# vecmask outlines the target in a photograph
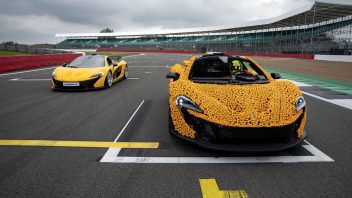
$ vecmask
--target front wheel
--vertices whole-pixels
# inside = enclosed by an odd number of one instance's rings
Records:
[[[128,75],[128,66],[126,64],[124,71],[124,78],[127,79]]]
[[[112,75],[111,71],[109,71],[106,77],[105,82],[105,86],[109,88],[112,86]]]

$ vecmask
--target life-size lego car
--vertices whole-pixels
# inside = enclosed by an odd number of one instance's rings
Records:
[[[193,57],[188,60],[184,61],[184,65],[175,64],[167,75],[169,79],[169,131],[176,136],[206,148],[218,150],[241,152],[276,151],[282,150],[299,145],[306,137],[305,127],[307,114],[306,102],[299,88],[291,81],[282,79],[278,73],[268,73],[250,57],[232,56],[219,53],[205,55],[197,58]],[[234,64],[241,67],[239,72],[232,72]]]
[[[83,55],[85,56],[80,56],[75,59],[69,64],[65,64],[56,68],[52,73],[52,87],[54,90],[75,89],[86,89],[109,88],[115,83],[123,79],[126,79],[128,75],[128,68],[127,63],[118,56],[111,57],[102,55]]]

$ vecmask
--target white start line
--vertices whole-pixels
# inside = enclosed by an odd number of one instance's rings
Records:
[[[144,164],[147,163],[170,164],[235,164],[258,163],[292,163],[315,162],[334,162],[334,160],[312,145],[306,141],[307,145],[301,145],[308,151],[313,155],[301,156],[275,156],[243,157],[145,157],[123,156],[118,156],[118,152],[116,153],[105,154],[103,158],[99,161],[106,163],[140,163]]]
[[[114,156],[118,156],[119,153],[121,149],[119,148],[109,148],[107,152],[105,154],[100,161],[101,162],[105,162],[110,159],[114,157]],[[119,133],[117,137],[115,138],[114,142],[117,142],[118,140],[124,132],[128,126],[129,124],[137,113],[141,107],[144,103],[144,100],[143,100],[136,109],[131,116],[127,122]]]

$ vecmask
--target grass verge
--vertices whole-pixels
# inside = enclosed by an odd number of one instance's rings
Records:
[[[271,73],[273,72],[281,74],[282,77],[288,79],[293,80],[311,85],[323,88],[330,89],[330,90],[338,92],[349,95],[352,95],[352,83],[347,82],[328,79],[322,77],[314,76],[300,73],[285,71],[287,70],[278,69],[274,69],[266,67],[262,67],[268,72]]]
[[[34,55],[32,54],[26,53],[16,52],[4,51],[0,51],[0,56],[13,56],[28,55]]]

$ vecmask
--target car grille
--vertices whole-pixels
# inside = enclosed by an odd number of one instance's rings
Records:
[[[292,138],[297,138],[297,131],[300,125],[303,115],[299,118],[292,124],[280,127],[256,128],[234,127],[223,126],[206,121],[191,115],[189,114],[184,114],[187,123],[197,132],[197,136],[204,140],[209,141],[213,143],[239,143],[243,144],[256,142],[259,143],[289,142]]]
[[[67,86],[63,86],[63,81],[59,81],[55,79],[53,79],[54,85],[55,83],[55,88],[62,89],[85,89],[94,88],[94,84],[100,79],[98,78],[93,79],[84,81],[80,81],[80,86],[69,87]]]

